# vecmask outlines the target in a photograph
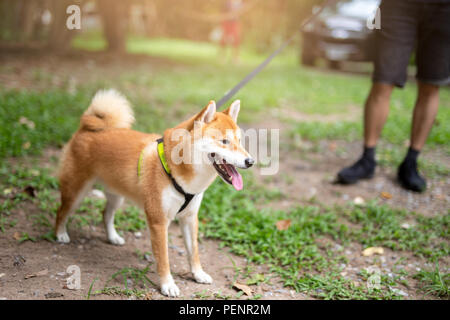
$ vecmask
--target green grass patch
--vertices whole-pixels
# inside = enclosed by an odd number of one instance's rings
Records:
[[[420,270],[414,277],[422,282],[421,290],[427,295],[432,295],[446,298],[450,298],[450,273],[444,273],[440,271],[438,263],[436,263],[435,269],[429,271],[425,270]]]
[[[294,208],[288,212],[269,210],[259,210],[254,204],[271,200],[271,193],[251,184],[251,179],[246,177],[247,184],[246,191],[238,193],[230,191],[227,186],[220,182],[216,183],[206,192],[200,214],[200,229],[203,236],[218,239],[234,253],[244,256],[250,261],[259,264],[268,264],[273,272],[283,279],[284,285],[320,298],[333,299],[392,299],[401,297],[393,288],[404,284],[400,277],[392,278],[385,274],[381,274],[381,288],[369,290],[364,284],[357,285],[352,281],[340,275],[341,265],[349,262],[341,252],[332,250],[331,243],[337,243],[347,247],[356,241],[364,246],[382,246],[399,251],[410,251],[433,261],[449,255],[448,232],[449,215],[437,216],[432,218],[393,209],[373,203],[363,207],[350,206],[331,208],[324,208],[320,206],[307,206]],[[277,230],[276,225],[277,220],[291,220],[291,226],[286,230]],[[402,223],[413,216],[417,224],[409,229],[402,228]],[[329,246],[320,246],[316,239],[329,239]],[[363,269],[360,274],[360,280],[365,281],[367,277]]]
[[[22,156],[39,153],[45,147],[49,145],[60,146],[67,142],[79,122],[79,118],[84,109],[87,108],[89,96],[81,92],[71,95],[62,91],[56,90],[43,93],[23,91],[0,91],[0,159],[12,156]]]
[[[200,214],[200,231],[203,236],[221,240],[221,245],[257,264],[267,264],[272,272],[283,280],[284,285],[318,298],[335,299],[396,299],[402,297],[393,288],[405,286],[402,270],[396,270],[393,277],[381,273],[379,289],[370,289],[364,284],[370,276],[364,269],[358,275],[359,284],[341,275],[342,265],[349,262],[341,250],[334,250],[335,243],[346,248],[355,242],[365,246],[382,246],[393,250],[410,252],[431,262],[440,261],[449,254],[449,212],[428,217],[371,203],[364,207],[349,206],[326,208],[314,203],[287,211],[260,209],[266,203],[282,198],[281,192],[256,186],[247,172],[245,191],[235,192],[219,180],[206,192]],[[197,112],[211,99],[218,99],[264,58],[244,48],[242,63],[237,66],[222,64],[213,45],[188,42],[180,40],[131,38],[128,44],[130,51],[175,60],[176,64],[141,70],[125,70],[121,75],[78,86],[74,93],[65,86],[44,92],[0,89],[0,159],[36,155],[49,146],[61,147],[78,127],[79,119],[97,88],[114,87],[125,93],[134,106],[137,120],[136,129],[149,132],[160,132]],[[328,123],[288,120],[283,128],[315,142],[324,139],[359,140],[363,124],[346,115],[361,110],[370,85],[368,77],[323,72],[297,66],[295,50],[289,50],[236,95],[242,102],[239,123],[248,124],[271,118],[279,119],[292,118],[283,112],[287,109],[299,115],[337,115],[338,121]],[[35,166],[28,167],[3,160],[0,165],[0,232],[16,225],[15,209],[29,204],[36,208],[29,217],[43,233],[36,241],[53,239],[52,229],[59,200],[57,181],[48,170]],[[391,114],[383,134],[383,141],[393,147],[380,154],[380,164],[388,166],[397,165],[403,155],[400,150],[409,135],[410,119],[415,97],[415,85],[408,84],[403,91],[394,91]],[[441,108],[428,141],[430,148],[442,148],[449,152],[450,122],[450,91],[443,87],[441,94]],[[87,198],[71,220],[71,228],[101,224],[105,200]],[[101,291],[105,294],[140,295],[140,288],[129,288],[127,279],[142,284],[146,271],[127,268],[115,274],[114,279],[125,280],[123,287],[107,286]],[[116,214],[116,227],[123,232],[142,230],[147,224],[138,208],[128,206]],[[424,272],[417,276],[430,294],[448,297],[448,274],[435,271]],[[90,38],[75,38],[75,47],[100,50],[104,45],[98,35]],[[432,173],[448,175],[449,167],[424,160],[420,165]],[[52,85],[52,75],[39,68],[32,72],[32,81]],[[252,286],[269,280],[248,270],[237,270]],[[280,220],[291,220],[291,226],[285,230],[278,230],[275,223]],[[414,219],[414,225],[406,229],[401,224]],[[325,245],[319,243],[318,238],[326,241]]]

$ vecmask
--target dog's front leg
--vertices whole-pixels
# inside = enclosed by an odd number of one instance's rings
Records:
[[[190,265],[191,271],[194,277],[197,282],[202,283],[210,284],[213,280],[210,275],[203,271],[199,258],[198,245],[197,236],[198,238],[198,221],[197,210],[184,216],[180,218],[180,226],[182,231]]]
[[[147,218],[149,226],[152,249],[157,265],[157,271],[160,277],[161,289],[162,294],[172,297],[176,297],[180,295],[180,291],[174,281],[170,271],[168,252],[168,229],[169,221],[164,217],[155,216],[154,213],[146,209]]]

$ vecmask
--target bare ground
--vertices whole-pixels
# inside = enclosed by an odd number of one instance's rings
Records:
[[[41,240],[35,242],[27,241],[20,243],[14,238],[15,232],[26,232],[37,237],[43,233],[28,218],[38,208],[26,203],[13,213],[18,221],[17,225],[0,234],[0,299],[85,299],[93,282],[92,292],[102,289],[114,273],[125,267],[144,268],[150,263],[149,279],[158,284],[154,263],[151,258],[143,259],[136,252],[136,248],[141,252],[151,251],[148,231],[142,232],[141,238],[132,233],[125,233],[126,244],[120,247],[107,244],[104,229],[97,227],[89,227],[79,230],[69,230],[73,242],[65,245]],[[401,189],[395,181],[395,170],[391,168],[378,169],[375,179],[350,186],[341,186],[333,183],[335,175],[342,167],[351,163],[358,152],[361,144],[336,141],[322,141],[320,153],[309,151],[302,146],[295,148],[282,148],[279,174],[271,178],[256,175],[259,182],[267,186],[280,189],[286,196],[283,200],[271,203],[273,207],[288,209],[294,205],[310,203],[312,198],[317,203],[328,205],[345,203],[361,196],[366,201],[377,199],[394,207],[417,211],[426,215],[447,212],[450,207],[450,177],[439,177],[429,180],[429,190],[423,194],[410,193]],[[220,248],[217,240],[201,239],[200,254],[204,269],[215,279],[212,285],[195,284],[189,273],[183,242],[178,228],[174,223],[170,228],[170,257],[172,272],[184,299],[201,298],[220,298],[214,294],[235,298],[237,291],[231,288],[235,274],[232,261],[242,269],[248,264],[243,258],[230,254],[226,248]],[[72,59],[61,57],[38,59],[33,55],[6,53],[8,60],[0,73],[0,83],[7,88],[32,88],[45,90],[34,77],[33,70],[42,68],[62,78],[68,77],[75,85],[93,79],[86,79],[86,74],[112,77],[121,71],[110,67],[116,58],[94,54]],[[383,256],[376,260],[361,255],[361,245],[355,244],[343,253],[350,259],[341,275],[359,281],[356,275],[358,271],[375,263],[388,272],[403,257],[402,267],[410,272],[427,266],[426,261],[413,256],[409,253],[400,253],[387,250]],[[252,287],[254,293],[261,294],[262,299],[312,299],[308,296],[285,289],[275,276],[270,283]],[[81,290],[65,289],[66,268],[71,265],[78,265],[81,271]],[[424,297],[416,295],[417,283],[412,281],[409,288],[402,289],[407,299]],[[432,151],[426,156],[444,164],[450,163],[448,156]],[[149,287],[147,299],[165,299],[154,285]],[[91,299],[125,299],[124,295],[91,295]],[[155,62],[144,59],[129,65],[154,67]],[[267,266],[252,266],[253,271],[271,276]],[[280,127],[281,122],[261,123],[255,127]],[[49,167],[48,154],[39,159],[40,165]],[[345,154],[338,156],[333,152],[338,147],[349,151]],[[380,195],[383,191],[393,196],[388,199]],[[120,281],[112,281],[111,285],[123,285]],[[26,277],[41,271],[41,275],[34,277]],[[52,150],[50,154],[58,156],[59,151]],[[343,249],[336,245],[335,251],[339,252]],[[326,243],[329,239],[317,239]],[[241,299],[247,298],[244,294]]]
[[[34,225],[29,215],[38,210],[32,203],[24,203],[13,214],[18,221],[17,225],[0,234],[1,251],[0,258],[0,298],[13,299],[86,299],[92,282],[92,293],[106,286],[123,286],[122,279],[110,281],[112,274],[126,267],[142,269],[150,264],[148,276],[156,285],[158,280],[152,255],[144,257],[136,252],[152,252],[148,229],[137,236],[129,231],[125,233],[126,245],[115,246],[108,243],[102,227],[95,226],[69,230],[72,242],[68,244],[59,244],[43,240],[19,242],[15,237],[17,232],[26,232],[37,239],[45,232],[42,228]],[[280,166],[280,173],[268,182],[263,176],[256,177],[265,185],[281,189],[286,196],[279,202],[270,203],[272,207],[288,209],[295,205],[311,203],[311,196],[320,204],[346,203],[359,195],[367,201],[374,198],[398,208],[408,207],[424,214],[431,215],[449,208],[449,193],[436,195],[436,190],[448,190],[448,180],[431,182],[431,190],[424,194],[410,193],[402,190],[394,181],[392,171],[380,170],[372,182],[366,181],[353,186],[340,186],[332,183],[333,173],[349,161],[328,155],[325,162],[323,155],[315,154],[313,163],[291,155],[284,154]],[[245,259],[228,252],[227,248],[220,248],[218,240],[201,239],[200,254],[204,269],[215,279],[212,285],[196,284],[189,272],[185,249],[179,228],[174,222],[170,228],[170,262],[174,277],[182,293],[181,299],[205,299],[236,298],[237,291],[231,287],[237,274],[233,263],[243,271],[248,264]],[[361,256],[362,246],[356,243],[346,250],[335,243],[333,251],[348,256],[349,261],[341,274],[360,285],[364,285],[357,275],[361,269],[376,265],[388,273],[395,267],[414,273],[419,268],[431,268],[426,260],[418,258],[407,252],[395,252],[388,250],[379,258]],[[253,273],[261,273],[272,280],[268,283],[251,286],[254,294],[261,295],[261,299],[311,299],[310,296],[285,288],[276,276],[270,273],[267,266],[250,264]],[[71,265],[78,265],[81,271],[81,290],[66,289],[66,269]],[[59,155],[59,150],[50,149],[38,160],[42,167],[55,167],[49,159]],[[417,294],[417,283],[412,279],[408,288],[402,289],[407,299],[424,298]],[[92,294],[90,299],[136,299],[134,295]],[[146,299],[168,299],[159,293],[157,286],[149,286]],[[379,198],[382,190],[393,194],[391,199]],[[331,239],[316,239],[325,246]],[[241,273],[237,278],[238,282],[245,283]],[[43,275],[27,278],[42,271]],[[240,299],[248,299],[244,294]],[[399,258],[403,262],[398,265]]]

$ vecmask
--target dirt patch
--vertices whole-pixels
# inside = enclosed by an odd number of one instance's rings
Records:
[[[352,201],[357,197],[362,197],[366,202],[375,199],[380,203],[387,204],[392,207],[412,211],[431,216],[437,214],[447,212],[450,207],[450,176],[437,176],[432,179],[427,178],[428,188],[425,193],[417,193],[404,190],[398,183],[396,179],[396,168],[378,166],[374,179],[368,180],[363,180],[354,185],[342,185],[335,183],[337,172],[355,161],[361,150],[360,142],[353,143],[342,141],[321,141],[319,148],[322,152],[307,151],[308,147],[306,142],[303,148],[280,150],[280,169],[278,174],[274,176],[256,176],[259,182],[282,191],[287,197],[279,203],[271,203],[271,206],[286,209],[299,204],[308,204],[312,198],[319,203],[327,205],[342,204]],[[450,163],[449,157],[437,151],[429,151],[424,157],[440,163]],[[346,150],[345,154],[336,154],[337,149]]]
[[[17,226],[0,235],[0,241],[3,248],[0,258],[0,298],[13,299],[86,299],[91,285],[93,282],[92,293],[103,288],[113,274],[124,268],[134,268],[143,269],[150,263],[150,271],[146,274],[155,284],[159,283],[152,255],[143,260],[136,252],[151,252],[150,235],[146,229],[138,239],[133,233],[125,233],[126,245],[118,247],[107,243],[105,232],[96,226],[80,230],[69,230],[72,240],[71,244],[59,244],[41,240],[37,242],[27,241],[21,244],[14,239],[14,232],[27,232],[32,236],[38,237],[39,233],[34,230],[26,218],[20,220]],[[243,258],[228,253],[226,249],[220,249],[218,243],[212,240],[203,240],[200,245],[200,255],[205,271],[213,277],[214,281],[211,285],[197,284],[190,274],[181,233],[175,224],[170,229],[170,247],[169,252],[172,274],[181,291],[181,299],[217,299],[216,294],[225,297],[236,298],[237,291],[231,288],[236,274],[231,258],[237,267],[244,268],[247,264]],[[305,299],[306,296],[282,287],[274,278],[271,284],[264,284],[257,286],[251,286],[255,294],[261,294],[263,299]],[[81,273],[81,290],[67,290],[67,268],[72,265],[79,266]],[[147,289],[139,289],[147,292],[150,299],[169,299],[160,293],[158,287],[151,286]],[[135,299],[135,296],[128,297],[123,295],[92,294],[90,299]],[[108,286],[125,287],[120,275],[116,280],[109,281]],[[254,271],[269,276],[270,274],[265,266],[254,266]],[[134,283],[127,282],[131,289]],[[240,299],[248,299],[244,294]]]
[[[169,66],[174,67],[182,65],[166,59],[137,54],[126,54],[120,55],[103,52],[72,51],[66,54],[49,54],[41,49],[30,49],[26,50],[10,48],[0,48],[0,60],[8,62],[0,66],[0,84],[7,89],[21,89],[28,88],[36,90],[48,90],[49,87],[56,88],[65,88],[70,92],[76,90],[76,87],[88,83],[102,82],[106,79],[116,79],[128,71],[125,70],[148,70],[148,72]]]
[[[150,235],[147,228],[138,234],[129,232],[124,232],[125,246],[115,246],[107,243],[104,228],[97,226],[88,226],[81,229],[69,228],[71,243],[61,244],[40,239],[48,230],[34,224],[31,215],[40,211],[31,201],[24,201],[14,211],[12,216],[17,222],[15,226],[0,234],[0,242],[2,249],[0,256],[0,299],[86,299],[91,285],[93,293],[106,287],[117,286],[124,288],[124,284],[120,275],[116,280],[111,280],[112,275],[124,268],[143,269],[150,264],[147,276],[155,285],[145,289],[138,285],[137,289],[147,291],[147,299],[169,299],[161,294],[158,286],[159,280],[156,271],[156,266],[151,253]],[[244,270],[252,270],[250,274],[263,274],[269,282],[250,286],[254,295],[258,295],[262,299],[306,299],[310,297],[284,287],[278,278],[270,272],[268,266],[250,264],[243,258],[230,253],[227,248],[220,248],[218,240],[200,239],[200,258],[205,271],[213,277],[214,282],[210,285],[196,283],[190,272],[181,232],[175,221],[169,227],[169,255],[172,274],[181,291],[181,299],[249,299],[247,295],[235,296],[239,292],[231,287],[235,280],[245,284],[248,279],[244,278]],[[19,165],[31,168],[36,165],[50,169],[55,175],[57,168],[56,163],[61,151],[53,147],[44,151],[42,156],[8,160],[11,166]],[[67,290],[67,268],[72,265],[79,266],[81,273],[81,290]],[[121,294],[100,294],[91,295],[90,299],[136,299],[136,296],[128,296]],[[26,233],[37,242],[25,241],[21,243],[17,240],[22,233]],[[132,289],[134,283],[128,283]]]
[[[346,112],[339,113],[325,114],[310,114],[306,113],[290,108],[282,107],[282,111],[279,116],[282,119],[286,121],[293,121],[297,123],[306,122],[329,123],[334,123],[344,121],[348,122],[352,122],[360,120],[362,116],[362,108],[354,105],[350,105],[341,108]]]
[[[108,243],[103,228],[93,227],[69,230],[72,242],[66,245],[41,240],[19,243],[15,237],[16,232],[25,232],[37,239],[45,232],[34,225],[29,216],[39,209],[30,203],[26,203],[12,213],[18,224],[0,234],[0,298],[13,299],[85,299],[93,282],[92,292],[102,289],[114,273],[126,267],[143,269],[150,263],[148,276],[152,282],[158,283],[154,262],[151,255],[144,259],[139,253],[151,252],[149,232],[145,229],[139,237],[130,232],[124,234],[127,243],[119,248]],[[450,180],[448,176],[428,179],[430,189],[422,195],[405,191],[395,182],[395,170],[391,168],[378,168],[374,179],[349,186],[337,185],[333,183],[336,173],[343,167],[352,163],[360,152],[360,144],[340,141],[321,141],[317,152],[306,144],[297,148],[282,144],[280,159],[280,172],[274,176],[256,176],[258,183],[278,189],[286,196],[283,200],[270,203],[273,208],[290,210],[295,205],[310,204],[312,198],[317,203],[327,205],[344,204],[360,196],[366,201],[376,199],[393,207],[416,211],[425,215],[432,215],[448,212],[450,205]],[[129,59],[93,53],[76,54],[72,57],[36,55],[28,53],[1,51],[0,58],[9,62],[1,67],[0,83],[7,88],[29,88],[45,90],[53,86],[67,86],[68,90],[80,84],[120,76],[128,67],[152,69],[171,62],[147,57]],[[173,275],[184,299],[221,299],[218,295],[235,298],[237,291],[231,288],[236,272],[232,262],[242,270],[248,265],[244,258],[229,253],[226,248],[220,248],[218,240],[201,239],[200,254],[204,269],[215,279],[212,285],[195,284],[189,272],[184,246],[179,229],[175,223],[170,228],[170,261]],[[402,268],[412,273],[419,268],[431,268],[425,260],[413,257],[411,253],[386,250],[383,256],[361,257],[362,245],[355,243],[345,249],[334,243],[333,251],[337,254],[344,254],[349,262],[343,266],[342,276],[364,285],[358,274],[362,269],[375,265],[385,273],[390,273],[393,268]],[[270,273],[267,266],[250,264],[253,273],[260,273],[272,278],[269,283],[250,287],[264,299],[311,299],[311,297],[283,287],[279,280]],[[256,128],[287,128],[286,120],[334,122],[342,120],[339,115],[319,117],[300,113],[289,109],[287,117],[274,108],[265,120],[251,127]],[[12,167],[18,162],[34,162],[40,166],[54,170],[56,166],[52,159],[59,157],[59,149],[49,149],[38,159],[10,159]],[[81,290],[65,289],[67,275],[66,270],[71,265],[78,265],[81,271]],[[423,297],[416,294],[417,283],[411,280],[408,288],[402,288],[406,299]],[[433,151],[424,156],[447,165],[450,161],[448,156]],[[157,286],[150,286],[147,291],[149,299],[168,299],[160,294]],[[134,297],[101,294],[92,295],[90,299],[125,299]],[[122,281],[114,280],[110,284],[124,287]],[[120,68],[114,68],[115,59],[120,59]],[[382,197],[381,192],[389,193],[391,198]],[[238,280],[245,284],[246,280],[239,276]],[[333,241],[329,239],[317,239],[317,241]],[[353,113],[356,119],[361,113]],[[340,153],[335,150],[347,150]],[[248,298],[244,294],[240,299]]]
[[[0,242],[3,249],[0,255],[0,298],[13,299],[86,299],[91,285],[93,293],[104,288],[106,284],[124,288],[124,283],[120,276],[111,281],[111,276],[124,268],[143,269],[150,264],[147,276],[157,285],[150,285],[147,289],[137,288],[146,292],[146,299],[169,299],[159,293],[155,263],[151,254],[150,236],[147,229],[139,233],[125,232],[126,245],[115,246],[108,243],[103,228],[98,226],[88,226],[81,229],[68,229],[72,242],[68,244],[59,244],[39,239],[41,235],[48,231],[34,225],[30,215],[39,210],[30,202],[24,202],[13,212],[18,224],[0,234]],[[278,188],[287,196],[283,201],[270,203],[273,208],[288,210],[298,204],[310,204],[312,197],[322,204],[344,204],[359,195],[367,201],[375,197],[395,207],[403,208],[408,205],[420,212],[432,215],[448,207],[448,193],[444,199],[435,196],[437,181],[433,181],[430,193],[409,195],[393,182],[392,173],[387,169],[380,170],[372,182],[366,181],[354,186],[340,186],[332,183],[334,172],[349,160],[327,154],[324,162],[324,154],[311,154],[306,160],[292,152],[283,156],[279,174],[270,178],[256,177],[267,186]],[[190,273],[181,233],[176,223],[172,223],[169,232],[169,252],[172,274],[182,293],[181,299],[213,299],[236,298],[237,291],[231,287],[235,279],[244,284],[248,279],[243,277],[244,270],[251,268],[251,274],[262,274],[267,278],[271,278],[269,282],[251,286],[253,292],[263,299],[312,299],[309,295],[298,293],[284,287],[279,279],[270,272],[268,266],[250,264],[242,257],[229,253],[227,248],[220,248],[218,240],[200,239],[200,257],[205,270],[214,278],[213,285],[196,284]],[[332,240],[333,239],[317,239],[324,249],[330,245],[334,254],[347,256],[348,262],[342,265],[341,276],[352,281],[356,286],[366,286],[360,275],[362,269],[377,268],[384,274],[390,274],[397,270],[402,269],[412,274],[423,268],[432,269],[432,265],[408,252],[399,252],[386,249],[382,256],[363,257],[361,253],[364,248],[358,242],[344,248]],[[34,159],[12,159],[11,163],[25,165],[33,163],[56,171],[55,161],[61,152],[57,149],[47,149],[42,156]],[[72,265],[79,266],[81,273],[81,290],[67,290],[67,268]],[[408,285],[399,289],[406,300],[428,298],[418,293],[418,282],[408,277]],[[135,295],[113,294],[91,294],[91,299],[136,299]],[[25,232],[38,242],[26,241],[20,244],[17,240],[17,232]],[[393,194],[392,199],[381,199],[379,195],[382,190]],[[350,150],[357,149],[357,145],[345,144]],[[448,182],[440,186],[441,190],[448,190]],[[131,289],[135,284],[127,282]],[[243,294],[239,299],[248,299]]]

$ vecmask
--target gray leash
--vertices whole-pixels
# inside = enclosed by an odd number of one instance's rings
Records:
[[[303,21],[301,25],[297,31],[289,38],[275,51],[267,58],[261,63],[244,78],[235,86],[224,95],[216,104],[217,108],[219,108],[232,97],[241,89],[260,72],[279,54],[294,40],[297,35],[304,27],[318,16],[323,10],[326,7],[337,1],[338,0],[328,0],[320,9]]]

